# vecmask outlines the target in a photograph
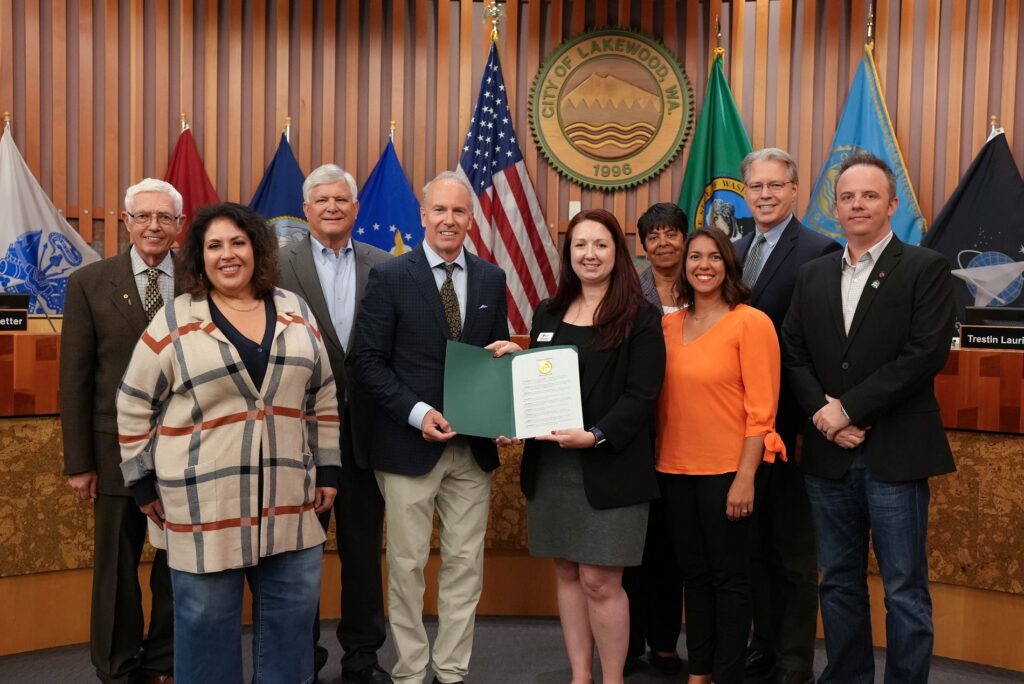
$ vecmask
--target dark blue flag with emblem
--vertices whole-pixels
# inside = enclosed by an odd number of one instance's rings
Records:
[[[950,261],[957,304],[957,324],[963,323],[965,306],[997,307],[1024,306],[1022,298],[1024,263],[1024,181],[1014,161],[1004,133],[998,129],[981,150],[922,240],[921,245],[940,251]]]
[[[354,230],[354,238],[396,255],[409,251],[422,242],[424,233],[420,215],[420,206],[399,162],[393,143],[390,139],[380,158],[359,193],[359,209]]]
[[[308,232],[308,224],[304,218],[302,188],[305,177],[300,168],[285,134],[282,134],[278,149],[267,169],[249,205],[254,210],[263,216],[274,229],[279,241],[282,245],[294,239],[300,238]]]

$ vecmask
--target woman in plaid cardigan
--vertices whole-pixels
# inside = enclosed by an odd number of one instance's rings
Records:
[[[241,610],[243,577],[253,593],[253,654],[257,681],[310,682],[314,674],[309,637],[319,595],[323,534],[316,515],[332,505],[340,469],[339,424],[335,385],[322,341],[306,303],[293,293],[275,288],[277,274],[277,239],[259,216],[242,205],[227,203],[200,210],[178,255],[177,271],[182,295],[158,311],[138,344],[118,392],[118,419],[124,478],[149,521],[152,544],[167,549],[174,593],[175,677],[177,682],[241,682]]]

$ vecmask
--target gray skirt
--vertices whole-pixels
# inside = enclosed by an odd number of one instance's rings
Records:
[[[539,457],[535,494],[527,502],[529,549],[532,556],[559,558],[591,565],[614,566],[640,566],[643,553],[649,508],[648,502],[616,508],[599,510],[592,507],[586,499],[583,482],[582,460],[587,454],[587,450],[561,449],[554,445],[546,445]]]

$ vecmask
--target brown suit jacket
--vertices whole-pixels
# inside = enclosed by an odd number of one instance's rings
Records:
[[[136,344],[147,324],[144,310],[132,270],[130,254],[126,252],[83,267],[70,275],[66,297],[61,340],[60,403],[64,449],[64,474],[70,475],[96,470],[98,475],[97,491],[102,494],[131,496],[123,483],[115,404],[117,390]]]

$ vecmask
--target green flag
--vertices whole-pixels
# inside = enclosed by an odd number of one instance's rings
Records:
[[[724,49],[718,48],[712,64],[704,104],[697,125],[678,203],[687,215],[695,229],[710,225],[716,225],[729,233],[732,240],[740,237],[743,231],[739,219],[751,216],[743,196],[744,185],[740,173],[740,163],[752,148],[743,123],[724,75],[723,66]]]

